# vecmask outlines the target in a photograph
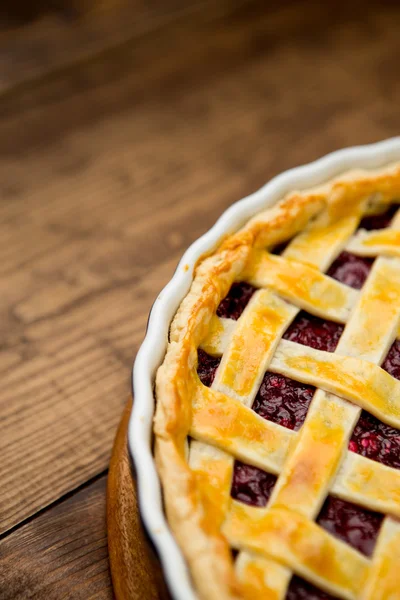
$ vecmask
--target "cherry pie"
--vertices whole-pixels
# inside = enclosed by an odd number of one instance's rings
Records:
[[[253,217],[240,231],[226,238],[214,253],[198,263],[190,292],[183,301],[171,325],[168,350],[156,380],[155,448],[169,523],[186,558],[199,598],[210,600],[241,599],[258,600],[299,599],[400,600],[400,362],[400,208],[400,165],[393,165],[383,170],[351,172],[312,190],[292,193],[272,208]]]

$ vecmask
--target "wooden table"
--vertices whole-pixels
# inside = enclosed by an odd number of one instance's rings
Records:
[[[184,248],[210,227],[220,213],[234,201],[255,190],[275,174],[344,146],[375,141],[398,134],[400,125],[399,96],[400,9],[394,3],[334,2],[327,4],[310,1],[275,3],[267,6],[260,0],[196,11],[120,43],[107,52],[46,75],[36,71],[27,83],[0,72],[0,257],[0,414],[1,424],[0,451],[0,600],[33,598],[60,599],[111,598],[105,522],[105,492],[108,462],[116,428],[129,392],[132,360],[144,334],[147,314],[157,292],[168,281]],[[137,598],[157,598],[157,592],[139,590]]]

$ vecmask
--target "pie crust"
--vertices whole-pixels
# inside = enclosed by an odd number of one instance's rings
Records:
[[[290,193],[275,206],[254,216],[237,232],[225,238],[214,252],[197,263],[191,288],[171,323],[167,352],[156,378],[155,452],[169,524],[186,558],[199,598],[210,600],[239,599],[284,599],[293,573],[338,599],[400,600],[400,521],[400,471],[348,450],[349,440],[363,408],[391,427],[400,428],[400,382],[379,367],[400,330],[400,210],[387,228],[367,232],[357,228],[364,215],[379,213],[400,199],[400,164],[394,164],[377,171],[351,171],[316,188]],[[262,418],[250,409],[267,370],[317,387],[303,425],[297,432]],[[319,526],[315,521],[328,493],[385,515],[372,556],[367,557]],[[300,310],[345,325],[335,352],[325,352],[281,338]],[[231,498],[231,483],[235,458],[279,477],[266,507],[249,506]],[[345,248],[356,255],[377,258],[362,290],[356,290],[324,274]],[[257,288],[238,321],[217,317],[217,308],[235,282],[244,281]],[[211,387],[203,386],[197,373],[198,348],[222,358]],[[287,244],[280,256],[270,252],[282,243]]]

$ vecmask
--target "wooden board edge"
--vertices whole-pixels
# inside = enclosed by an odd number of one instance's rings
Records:
[[[109,559],[114,593],[117,600],[166,600],[170,598],[163,579],[160,565],[146,537],[140,519],[137,500],[136,488],[133,476],[127,444],[127,431],[133,402],[131,397],[125,407],[115,438],[110,464],[107,485],[107,524]]]

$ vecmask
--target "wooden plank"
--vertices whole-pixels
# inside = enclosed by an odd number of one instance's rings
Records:
[[[148,311],[157,292],[170,276],[183,248],[208,226],[218,213],[218,204],[209,216],[205,207],[198,208],[185,204],[186,191],[208,183],[208,174],[192,180],[188,171],[176,191],[179,200],[164,194],[165,187],[176,179],[180,168],[160,164],[166,157],[150,115],[145,116],[141,132],[141,116],[132,108],[128,115],[117,116],[112,108],[103,113],[101,100],[98,111],[92,106],[94,87],[85,79],[80,88],[81,99],[75,104],[73,87],[67,91],[60,107],[57,100],[46,102],[48,87],[44,87],[30,109],[18,110],[14,120],[3,113],[0,174],[2,192],[0,238],[2,260],[0,280],[1,363],[2,387],[0,402],[4,431],[0,444],[3,457],[1,467],[2,489],[0,530],[4,531],[104,469],[108,463],[112,439],[123,403],[129,392],[130,368],[135,349],[143,335]],[[156,236],[167,216],[176,220],[167,235]],[[107,75],[95,94],[101,99],[103,88],[106,98],[111,91]],[[72,146],[67,150],[69,135],[63,129],[62,113],[68,114]],[[82,111],[95,117],[82,127]],[[43,146],[36,146],[37,125],[40,129]],[[158,158],[151,153],[151,145],[159,146]],[[57,138],[55,144],[46,138],[48,134]],[[195,212],[201,212],[193,224]],[[86,73],[90,77],[94,64]],[[126,73],[128,83],[133,74]]]
[[[131,360],[143,336],[147,314],[157,292],[169,278],[184,248],[207,229],[230,203],[256,189],[278,171],[309,161],[338,147],[385,138],[399,130],[400,118],[396,103],[389,100],[397,88],[398,29],[399,7],[377,4],[362,20],[356,2],[341,11],[306,0],[307,9],[300,14],[295,3],[266,9],[260,0],[223,19],[209,15],[207,22],[188,21],[186,27],[171,26],[101,58],[0,100],[0,375],[0,413],[2,417],[0,527],[3,532],[106,468],[116,424],[129,390]]]
[[[21,1],[9,0],[0,4],[0,95],[11,91],[15,86],[43,77],[51,72],[91,58],[106,50],[178,21],[182,21],[190,16],[202,20],[210,11],[224,16],[245,0],[227,0],[217,4],[211,0],[157,0],[150,2],[143,0],[64,0],[43,0]]]
[[[126,431],[132,403],[127,404],[116,438],[109,474],[103,476],[52,506],[0,539],[0,596],[2,600],[46,597],[51,600],[67,597],[77,599],[100,598],[106,600],[113,598],[112,587],[117,600],[166,600],[170,598],[163,580],[160,564],[144,532],[138,513],[136,491],[126,445]],[[111,585],[107,547],[114,567],[114,586]],[[106,530],[106,477],[107,481],[107,505],[108,537]]]
[[[105,499],[106,477],[103,477],[70,497],[62,503],[50,508],[0,541],[0,596],[2,600],[18,600],[46,598],[46,600],[58,600],[62,598],[72,598],[76,600],[88,600],[94,598],[104,600],[112,600],[113,596],[108,566],[106,529],[105,524]]]

